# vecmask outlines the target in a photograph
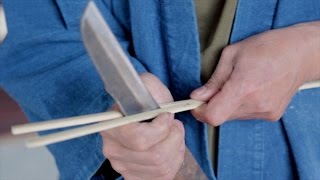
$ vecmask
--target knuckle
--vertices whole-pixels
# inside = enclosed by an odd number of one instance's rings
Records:
[[[205,110],[206,109],[205,106],[201,106],[201,107],[194,109],[191,111],[192,115],[198,120],[200,121],[204,121],[205,120],[203,116],[204,113],[203,113]]]
[[[244,77],[242,78],[241,79],[242,83],[239,83],[237,92],[238,92],[239,97],[242,98],[248,98],[257,96],[258,92],[258,88],[255,83],[251,82],[253,81],[248,79],[249,78]]]
[[[222,50],[221,59],[225,59],[230,57],[234,52],[234,46],[233,45],[229,45],[227,46]]]
[[[112,168],[119,173],[124,174],[125,174],[126,170],[126,168],[121,162],[117,161],[110,161]]]
[[[120,136],[120,141],[123,143],[129,144],[134,146],[135,144],[140,143],[142,136],[139,134],[143,133],[136,127],[124,127],[119,130],[119,134],[118,139]]]
[[[175,175],[173,174],[169,174],[167,175],[162,177],[162,180],[171,180],[175,179]]]
[[[204,120],[209,121],[209,122],[212,121],[213,118],[211,117],[213,116],[211,111],[210,113],[210,109],[206,108],[204,112],[203,111],[203,116]]]
[[[102,152],[105,157],[108,157],[109,151],[108,153],[107,147],[103,146],[102,148]]]
[[[134,139],[132,142],[132,146],[134,149],[135,150],[140,151],[144,151],[148,149],[147,142],[147,138],[143,136],[135,138]]]
[[[274,122],[279,120],[281,117],[281,113],[276,112],[273,112],[269,113],[266,119]]]
[[[257,112],[262,113],[272,112],[273,110],[273,104],[269,101],[259,101],[256,105]]]
[[[122,126],[124,127],[120,127],[119,130],[119,134],[120,134],[124,137],[129,138],[127,137],[132,137],[133,133],[134,135],[135,128],[127,128],[127,126]]]
[[[182,138],[184,138],[185,132],[184,126],[182,122],[178,120],[175,120],[175,122],[176,122],[178,127],[177,128],[180,135],[182,135]]]
[[[242,82],[243,86],[241,86],[241,90],[243,91],[240,91],[242,95],[248,96],[253,95],[257,92],[257,88],[256,85],[249,80],[243,79],[243,83],[244,82],[243,84]]]
[[[111,146],[103,145],[102,150],[104,156],[109,159],[113,159],[117,157],[118,157],[120,150],[120,149],[115,146]]]
[[[104,145],[103,150],[103,155],[108,158],[113,159],[111,158],[115,157],[114,152],[112,149],[114,148],[110,147],[105,147]]]
[[[218,121],[216,120],[218,120],[217,115],[214,115],[216,114],[208,109],[204,112],[204,115],[203,116],[205,121],[214,126],[217,126],[218,125]]]
[[[154,150],[152,158],[151,156],[151,161],[157,166],[158,166],[162,165],[165,161],[164,155],[162,151],[163,150],[157,149],[155,150]]]
[[[212,126],[216,127],[220,125],[221,124],[217,122],[219,121],[213,121]]]
[[[219,121],[212,121],[211,124],[213,127],[216,127],[220,125]]]
[[[123,179],[128,180],[140,180],[142,179],[135,176],[132,176],[134,175],[130,172],[128,171],[124,171],[120,173],[123,178]]]
[[[205,85],[205,86],[209,88],[214,87],[222,87],[222,86],[224,83],[224,78],[222,76],[223,73],[213,73],[212,75]],[[222,71],[221,69],[220,71]]]
[[[164,163],[160,165],[158,169],[158,172],[160,176],[166,176],[170,174],[172,168],[170,167],[165,163]]]

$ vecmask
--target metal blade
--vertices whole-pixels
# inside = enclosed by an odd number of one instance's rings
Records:
[[[2,3],[2,1],[0,0],[0,44],[2,43],[6,36],[8,32],[6,22],[5,14],[4,9]]]
[[[81,21],[81,32],[84,43],[87,50],[104,83],[106,91],[111,95],[120,107],[121,111],[126,115],[134,114],[159,108],[159,106],[153,98],[146,88],[118,42],[93,1],[89,1]]]

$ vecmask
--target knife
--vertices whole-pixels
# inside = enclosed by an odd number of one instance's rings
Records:
[[[81,21],[81,33],[84,44],[104,84],[106,90],[113,98],[117,103],[120,108],[122,113],[126,115],[131,115],[160,108],[159,106],[148,91],[141,80],[118,42],[106,23],[93,1],[90,1],[85,11]]]
[[[8,32],[6,22],[5,14],[2,2],[2,0],[0,0],[0,45],[3,42]]]
[[[137,73],[107,24],[93,1],[89,1],[81,21],[81,32],[84,43],[87,50],[104,83],[106,91],[110,94],[117,103],[122,111],[126,116],[147,111],[158,109],[159,106],[142,82]],[[206,177],[188,149],[186,148],[184,164],[179,171],[175,179],[191,179],[206,179]]]

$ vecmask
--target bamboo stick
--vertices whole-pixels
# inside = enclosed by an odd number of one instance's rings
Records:
[[[315,88],[320,88],[320,80],[318,80],[314,81],[308,82],[302,85],[299,89],[299,90],[303,90]]]
[[[43,146],[59,142],[64,141],[83,136],[103,131],[131,123],[145,120],[154,118],[160,114],[165,112],[176,113],[193,109],[198,107],[203,104],[203,102],[194,100],[186,100],[182,101],[179,101],[168,104],[164,107],[156,110],[145,112],[121,118],[112,119],[104,122],[100,122],[95,124],[82,127],[51,134],[46,136],[38,137],[27,141],[27,147],[31,148]]]
[[[122,117],[121,113],[117,111],[110,111],[108,112],[100,113],[89,115],[79,116],[59,119],[40,122],[30,123],[13,126],[11,129],[12,134],[16,135],[34,132],[49,130],[68,127],[81,125],[93,123]]]
[[[40,122],[22,124],[20,125],[16,125],[11,127],[11,131],[13,135],[25,134],[26,133],[36,132],[49,130],[69,127],[82,125],[94,123],[123,117],[122,113],[118,111],[109,111],[107,112],[99,113],[88,115],[79,116],[67,118],[63,118],[59,119]],[[180,102],[176,102],[175,104],[171,103],[160,105],[161,108],[164,108],[179,104]]]

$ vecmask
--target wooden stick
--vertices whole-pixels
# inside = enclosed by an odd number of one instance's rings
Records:
[[[204,103],[204,102],[193,100],[186,100],[184,101],[179,101],[168,104],[164,107],[159,109],[147,112],[137,114],[120,118],[109,120],[104,122],[100,122],[95,124],[82,127],[55,133],[45,136],[35,138],[27,141],[27,147],[31,148],[43,146],[59,142],[68,140],[86,135],[92,134],[131,123],[145,120],[154,118],[160,114],[165,112],[176,113],[193,109],[198,107]]]
[[[99,113],[95,114],[61,119],[43,122],[34,123],[14,126],[12,128],[12,133],[16,135],[16,134],[20,134],[39,131],[48,130],[59,128],[68,127],[93,123],[109,120],[110,122],[94,124],[94,125],[79,128],[42,137],[36,138],[27,142],[27,147],[36,147],[50,144],[74,138],[101,131],[127,124],[132,122],[136,122],[141,121],[155,117],[162,112],[170,112],[174,113],[178,112],[185,111],[184,108],[188,108],[185,110],[190,110],[189,107],[195,108],[201,105],[203,102],[192,100],[187,100],[185,101],[179,101],[162,105],[161,104],[161,109],[122,118],[119,117],[123,117],[121,113],[117,111],[111,111],[103,113]],[[320,87],[320,80],[307,83],[300,87],[299,90],[302,90]],[[194,105],[194,103],[198,105],[193,107],[192,104]],[[186,106],[185,107],[186,103],[191,103]],[[183,107],[182,110],[178,108]],[[99,128],[96,126],[100,126]],[[119,118],[121,119],[114,119]]]
[[[49,130],[60,128],[83,125],[93,123],[104,121],[117,118],[123,117],[123,116],[120,112],[116,111],[110,111],[108,112],[100,113],[89,115],[80,116],[68,118],[65,118],[53,120],[41,122],[31,123],[19,125],[14,126],[11,128],[12,134],[16,135],[21,134],[35,132]],[[298,90],[303,90],[307,89],[316,88],[320,87],[320,80],[316,81],[314,81],[306,83],[302,86]],[[162,109],[168,107],[173,104],[171,103],[167,103],[169,104],[160,105]],[[175,105],[179,102],[175,102],[175,104],[173,105]]]
[[[11,131],[13,135],[25,134],[26,133],[36,132],[55,129],[69,127],[82,125],[94,123],[123,117],[122,113],[121,113],[117,111],[109,111],[107,112],[99,113],[88,115],[79,116],[67,118],[63,118],[59,119],[40,122],[30,123],[12,126]],[[173,105],[177,105],[179,102],[174,103],[176,104],[169,103],[161,105],[159,107],[164,108],[169,107]]]
[[[54,120],[25,124],[13,126],[11,129],[12,134],[16,135],[40,131],[50,130],[60,128],[75,126],[93,123],[111,119],[123,117],[121,113],[117,111],[111,111],[107,112],[88,115],[74,117],[58,119]]]
[[[315,88],[320,88],[320,80],[315,80],[317,81],[313,81],[303,84],[299,89],[299,90],[303,90]]]

